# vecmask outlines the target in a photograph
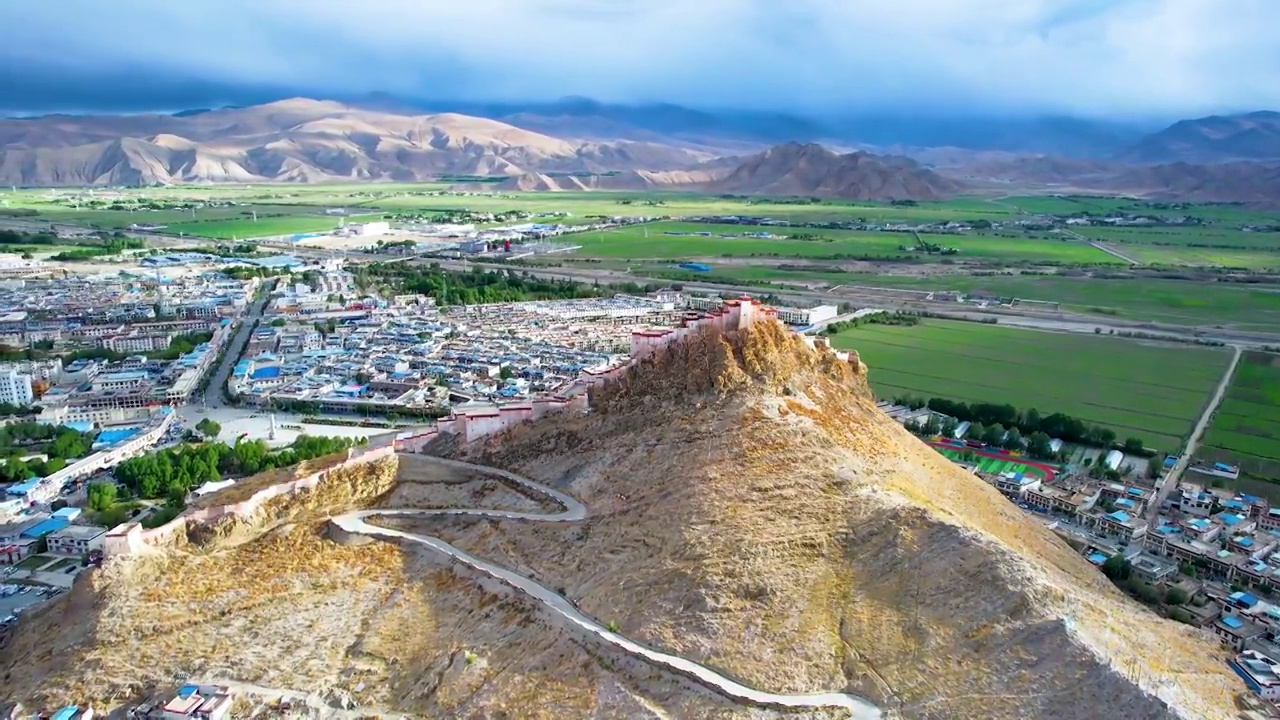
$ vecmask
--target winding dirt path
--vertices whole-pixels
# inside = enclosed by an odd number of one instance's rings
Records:
[[[867,700],[847,693],[779,694],[752,688],[700,663],[648,647],[610,630],[578,609],[564,597],[532,579],[475,556],[438,538],[369,524],[367,518],[387,517],[473,516],[522,521],[553,522],[574,522],[583,520],[587,514],[587,508],[573,497],[530,479],[503,470],[456,461],[432,458],[446,466],[498,476],[552,499],[564,509],[557,513],[534,513],[471,508],[437,509],[379,509],[356,511],[332,518],[332,522],[347,533],[419,543],[455,560],[538,601],[549,611],[575,628],[594,636],[599,640],[654,666],[690,677],[735,701],[769,707],[786,709],[845,708],[855,720],[876,720],[881,717],[880,710]]]

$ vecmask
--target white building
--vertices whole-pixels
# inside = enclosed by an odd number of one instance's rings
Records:
[[[1271,700],[1280,699],[1280,663],[1265,654],[1252,650],[1246,650],[1230,663],[1252,691],[1263,698]]]
[[[368,237],[384,235],[390,233],[390,226],[388,222],[382,221],[363,223],[347,225],[348,230],[352,235]]]
[[[811,308],[794,308],[782,307],[776,308],[778,319],[787,324],[806,326],[829,320],[836,317],[839,313],[838,307],[829,305],[821,305]]]
[[[32,387],[32,380],[30,376],[19,374],[14,370],[10,370],[6,373],[0,373],[0,403],[22,406],[30,405],[34,398]]]
[[[1124,459],[1124,454],[1118,450],[1112,450],[1108,452],[1103,461],[1106,468],[1112,470],[1118,470]]]
[[[89,525],[70,525],[47,536],[48,549],[50,553],[75,556],[83,555],[95,550],[102,550],[106,534],[109,528],[103,526]]]

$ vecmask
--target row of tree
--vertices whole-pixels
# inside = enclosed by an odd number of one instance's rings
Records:
[[[132,494],[147,499],[163,497],[180,501],[190,490],[207,482],[220,480],[224,475],[245,476],[272,469],[287,466],[349,448],[357,443],[350,438],[324,437],[302,435],[286,448],[274,451],[261,440],[241,439],[234,444],[208,443],[201,445],[187,445],[159,451],[124,461],[114,471],[115,478]]]
[[[884,312],[829,324],[820,333],[824,335],[834,335],[846,330],[869,324],[879,324],[897,326],[914,326],[920,323],[921,319],[918,315],[906,312]]]
[[[469,272],[456,272],[445,270],[435,263],[427,267],[403,263],[391,264],[374,264],[360,267],[356,273],[356,283],[361,289],[381,283],[389,283],[399,288],[401,292],[422,294],[434,297],[438,305],[469,305],[490,303],[564,299],[607,296],[619,291],[614,288],[581,284],[570,280],[548,280],[511,270],[499,272],[487,272],[478,267]]]
[[[33,477],[43,477],[63,469],[68,461],[88,455],[92,448],[92,436],[65,426],[56,426],[33,422],[17,422],[0,427],[0,456],[7,456],[7,460],[0,464],[0,482],[21,482]],[[22,460],[22,456],[38,453],[47,456],[46,460],[38,459]]]
[[[906,396],[894,398],[894,403],[917,409],[926,407],[935,412],[955,418],[960,422],[968,422],[978,425],[998,425],[1019,430],[1022,435],[1029,436],[1038,432],[1052,438],[1056,437],[1067,442],[1110,448],[1116,444],[1117,437],[1114,431],[1104,427],[1090,424],[1080,419],[1061,413],[1054,413],[1042,416],[1034,407],[1021,413],[1015,406],[1007,404],[958,402],[942,398],[926,399]],[[1126,453],[1149,455],[1153,452],[1145,450],[1141,438],[1126,438],[1122,446]],[[974,431],[972,427],[966,437],[974,437]]]

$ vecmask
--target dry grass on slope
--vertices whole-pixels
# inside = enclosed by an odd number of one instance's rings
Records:
[[[160,553],[115,559],[48,608],[25,617],[12,642],[0,654],[8,691],[28,703],[54,705],[92,701],[98,707],[110,706],[110,698],[129,697],[151,686],[166,688],[184,677],[224,677],[261,684],[288,687],[354,687],[360,676],[346,659],[347,647],[395,589],[406,584],[404,557],[398,546],[381,543],[346,548],[324,538],[329,513],[370,504],[385,493],[395,478],[396,464],[393,458],[335,472],[312,491],[273,499],[252,519],[223,521],[191,533],[192,543]]]
[[[734,339],[708,334],[640,366],[623,381],[593,398],[596,413],[527,425],[470,452],[483,460],[559,484],[588,504],[592,517],[580,528],[499,525],[449,536],[461,546],[532,574],[632,636],[720,667],[764,689],[791,691],[852,687],[909,717],[1054,718],[1166,718],[1170,710],[1138,688],[1157,688],[1190,718],[1230,717],[1232,693],[1239,688],[1202,634],[1156,617],[1122,596],[1045,529],[1024,517],[992,488],[948,463],[875,411],[862,369],[808,350],[781,330],[757,325]]]

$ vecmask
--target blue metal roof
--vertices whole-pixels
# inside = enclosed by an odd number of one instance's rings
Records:
[[[1238,617],[1234,616],[1226,616],[1221,619],[1222,624],[1232,629],[1241,629],[1244,625],[1243,621]]]
[[[50,517],[43,520],[31,527],[21,533],[21,537],[28,538],[40,538],[67,527],[71,522],[65,518],[55,517]]]
[[[75,716],[78,711],[78,706],[66,706],[55,713],[51,716],[51,720],[70,720]]]
[[[1234,603],[1243,607],[1250,608],[1257,604],[1259,601],[1256,597],[1244,592],[1236,592],[1229,596],[1229,599]]]
[[[1109,514],[1107,517],[1119,523],[1126,523],[1130,521],[1131,517],[1126,513],[1122,511],[1116,511]]]
[[[25,495],[38,487],[40,478],[36,478],[12,485],[7,489],[7,493],[11,495],[20,496]]]

